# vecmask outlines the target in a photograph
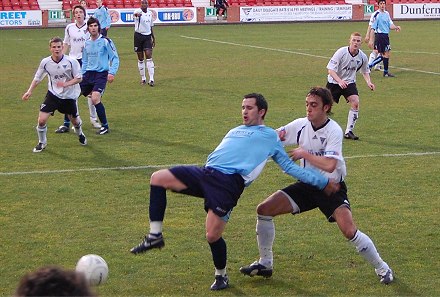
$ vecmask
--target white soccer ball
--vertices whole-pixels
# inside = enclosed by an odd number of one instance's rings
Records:
[[[77,263],[76,267],[76,271],[84,274],[86,279],[90,285],[95,286],[102,284],[107,280],[108,274],[108,266],[105,260],[101,257],[93,254],[82,256]]]

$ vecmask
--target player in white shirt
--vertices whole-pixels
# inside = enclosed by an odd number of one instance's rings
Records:
[[[306,107],[307,117],[294,120],[285,126],[278,129],[279,136],[285,146],[294,145],[299,146],[288,152],[293,160],[301,160],[301,166],[307,169],[317,169],[325,176],[340,183],[340,190],[329,197],[322,191],[300,181],[290,185],[274,193],[257,206],[257,222],[256,226],[258,247],[260,256],[259,260],[249,265],[240,268],[241,273],[251,276],[257,275],[265,277],[271,277],[273,273],[273,244],[275,237],[275,229],[273,217],[284,214],[291,214],[296,215],[317,208],[324,214],[329,222],[336,222],[341,232],[364,258],[368,262],[374,267],[381,283],[388,284],[393,281],[392,271],[386,262],[382,260],[370,238],[359,230],[354,223],[347,195],[347,188],[344,180],[346,173],[345,161],[342,155],[342,147],[343,137],[342,130],[338,124],[328,117],[332,107],[333,102],[331,94],[328,89],[320,87],[313,87],[306,96]]]
[[[375,86],[371,81],[370,74],[370,70],[368,66],[368,60],[365,54],[360,48],[362,44],[361,33],[355,32],[350,35],[349,46],[339,48],[330,60],[327,66],[328,72],[328,78],[327,87],[331,92],[333,99],[338,104],[340,96],[344,96],[346,102],[350,104],[350,109],[348,115],[348,119],[344,137],[348,139],[357,140],[360,138],[354,134],[353,130],[359,115],[359,96],[356,84],[356,74],[359,70],[362,74],[364,79],[371,90],[375,90]]]
[[[154,64],[152,56],[153,49],[155,46],[155,38],[153,30],[153,16],[150,10],[148,10],[148,4],[147,0],[141,0],[141,8],[136,9],[133,14],[134,14],[135,31],[134,36],[134,50],[137,54],[138,60],[138,69],[141,76],[141,84],[146,85],[146,80],[145,65],[148,71],[149,79],[148,83],[152,88],[154,85]]]
[[[76,59],[82,66],[82,53],[84,46],[85,41],[91,37],[87,29],[86,18],[86,8],[80,5],[78,5],[73,8],[73,11],[75,22],[67,25],[65,29],[64,46],[64,55],[68,52],[70,57]],[[90,116],[90,121],[93,127],[98,129],[102,127],[101,126],[98,121],[95,107],[93,104],[90,96],[87,97]],[[56,129],[55,133],[64,133],[69,132],[70,122],[69,118],[65,114],[64,123]]]
[[[47,146],[47,121],[50,115],[53,115],[56,110],[64,114],[68,115],[74,126],[81,145],[86,145],[87,141],[81,127],[82,122],[79,116],[77,105],[77,100],[81,92],[79,84],[82,80],[82,76],[80,66],[77,60],[63,54],[63,41],[60,37],[55,37],[50,40],[49,45],[51,56],[45,58],[41,61],[33,80],[29,88],[22,97],[23,100],[28,100],[31,96],[33,91],[46,75],[48,76],[48,91],[46,95],[45,100],[41,105],[38,119],[37,132],[39,141],[32,152],[41,152]]]

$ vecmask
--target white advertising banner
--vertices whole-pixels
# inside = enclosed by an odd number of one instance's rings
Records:
[[[440,3],[418,3],[414,4],[393,4],[393,18],[398,19],[425,19],[440,18]]]
[[[352,5],[307,5],[305,6],[262,6],[240,7],[240,22],[260,22],[283,21],[316,21],[339,20],[352,20]]]
[[[31,11],[0,11],[0,28],[13,27],[42,27],[42,12],[39,10],[33,10]]]
[[[162,24],[169,23],[167,24],[180,23],[197,23],[196,7],[176,7],[174,8],[149,8],[153,15],[153,24]],[[127,9],[117,9],[111,8],[108,10],[112,20],[112,24],[119,24],[117,25],[126,24],[134,24],[133,11],[134,13],[135,8]],[[87,9],[87,15],[92,16],[94,11],[93,9]]]

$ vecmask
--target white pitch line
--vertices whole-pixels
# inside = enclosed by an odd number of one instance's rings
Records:
[[[271,48],[264,47],[251,45],[241,44],[230,42],[221,41],[209,39],[194,37],[181,35],[182,39],[183,38],[198,40],[216,43],[224,44],[243,47],[253,48],[266,50],[280,52],[287,53],[291,53],[299,55],[314,57],[329,59],[329,57],[316,55],[288,50]]]
[[[203,38],[193,37],[189,36],[181,35],[182,38],[205,41],[210,42],[230,45],[250,48],[261,49],[269,51],[273,51],[278,52],[294,54],[299,55],[312,57],[317,58],[330,59],[330,57],[310,54],[296,51],[281,49],[271,48],[259,46],[249,45],[222,41]],[[439,75],[440,75],[440,73],[436,72],[420,70],[393,66],[389,66],[390,68],[402,70],[406,71],[410,71],[428,74]]]
[[[168,168],[183,165],[187,165],[200,166],[204,164],[165,164],[163,165],[150,165],[138,166],[116,167],[109,167],[87,168],[72,169],[52,170],[24,171],[20,172],[0,172],[0,176],[28,175],[31,174],[50,174],[71,173],[80,172],[97,171],[120,170],[136,170],[147,169]],[[344,157],[346,159],[374,158],[383,157],[383,158],[396,157],[402,157],[415,156],[413,157],[421,156],[440,155],[440,151],[438,152],[429,152],[392,154],[361,155]]]

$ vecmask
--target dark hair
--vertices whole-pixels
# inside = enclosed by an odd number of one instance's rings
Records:
[[[46,266],[27,274],[21,279],[17,289],[16,288],[15,296],[19,297],[24,296],[96,296],[92,291],[83,274],[76,273],[74,270],[65,270],[62,268],[55,266]]]
[[[82,10],[83,11],[85,16],[87,15],[86,12],[85,8],[83,6],[79,5],[75,5],[72,10],[74,13],[75,9],[77,9],[78,8]]]
[[[98,19],[93,17],[90,17],[87,22],[87,28],[92,24],[96,23],[98,26],[98,30],[101,31],[101,27],[100,23]]]
[[[378,0],[377,3],[380,4],[380,2],[384,2],[386,5],[386,0]]]
[[[254,98],[256,99],[256,103],[258,110],[259,111],[263,109],[265,110],[265,112],[262,117],[263,120],[268,110],[268,104],[266,100],[262,94],[256,93],[251,93],[244,96],[245,99]]]
[[[328,105],[329,105],[329,109],[326,114],[330,114],[331,113],[331,109],[334,101],[331,93],[327,88],[317,86],[311,88],[307,95],[307,97],[310,96],[316,96],[322,99],[323,106]]]

